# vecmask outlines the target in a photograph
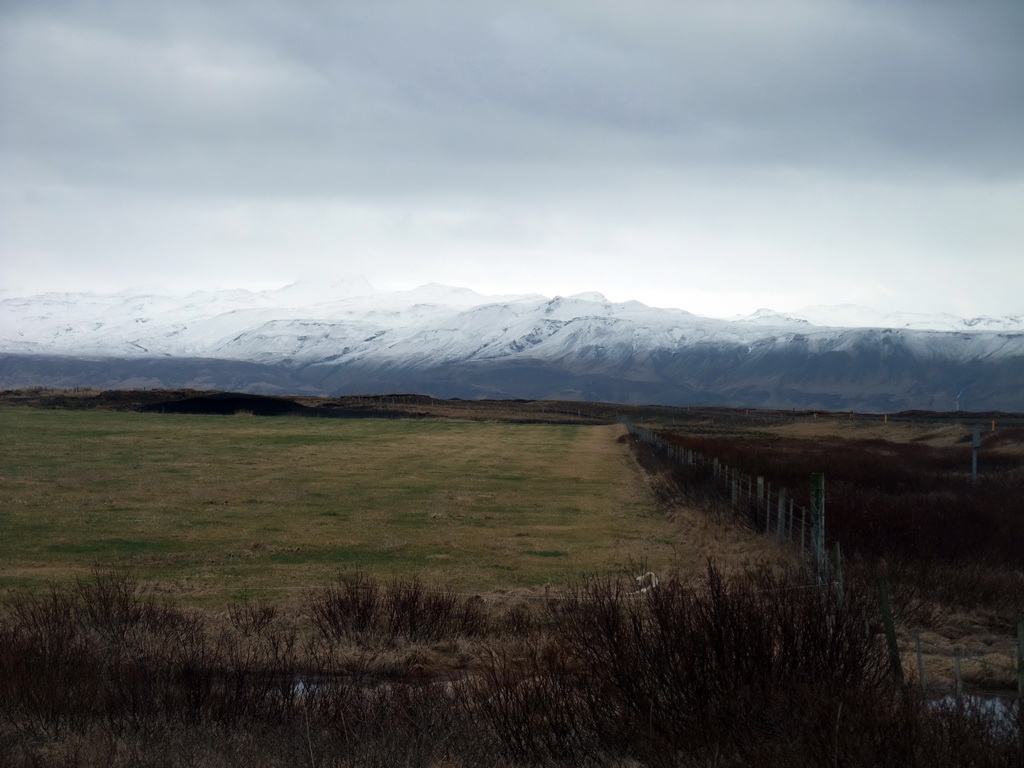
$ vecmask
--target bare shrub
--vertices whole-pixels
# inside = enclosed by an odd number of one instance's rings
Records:
[[[863,626],[867,597],[853,583],[841,597],[829,586],[817,587],[808,573],[756,567],[727,577],[710,563],[702,581],[692,586],[669,574],[652,590],[637,594],[634,579],[590,578],[532,610],[520,604],[498,621],[465,595],[410,589],[409,583],[381,586],[361,575],[349,584],[378,597],[371,603],[348,600],[356,594],[337,582],[309,596],[306,615],[285,614],[268,604],[235,604],[225,616],[189,611],[141,598],[127,572],[101,572],[86,582],[37,594],[15,593],[0,610],[0,746],[7,766],[53,766],[387,766],[669,766],[784,765],[793,766],[1018,766],[1024,735],[1019,706],[1001,720],[966,702],[935,707],[889,684],[884,645]],[[430,669],[430,647],[413,643],[412,637],[431,638],[437,648],[464,649],[472,642],[481,659],[456,675]],[[422,667],[416,674],[386,669],[405,660]],[[509,642],[502,633],[510,626],[520,633]]]
[[[482,600],[475,596],[458,595],[449,591],[429,588],[417,579],[394,582],[382,587],[360,571],[341,575],[330,587],[312,592],[307,598],[307,607],[317,628],[324,637],[337,641],[347,640],[364,644],[405,642],[430,642],[458,636],[475,637],[488,633],[491,625],[490,617]]]

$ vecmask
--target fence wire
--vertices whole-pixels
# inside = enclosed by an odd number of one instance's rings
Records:
[[[813,514],[811,510],[795,503],[784,488],[773,490],[771,484],[763,478],[744,474],[721,463],[718,458],[706,456],[700,452],[671,443],[652,431],[634,424],[625,416],[621,420],[632,436],[662,452],[668,459],[684,466],[701,467],[710,472],[711,477],[730,490],[730,507],[740,515],[747,509],[754,528],[767,535],[774,533],[778,544],[791,543],[799,546],[801,555],[806,555],[813,546]],[[982,657],[962,655],[956,647],[949,649],[922,640],[916,634],[918,647],[925,645],[948,655],[954,666],[958,693],[964,688],[961,665],[969,662],[1018,679],[1018,687],[1024,696],[1024,664],[1019,658],[1015,667],[994,663]],[[900,650],[901,658],[915,660],[921,669],[921,653],[916,648],[912,651]],[[926,682],[922,679],[919,683],[924,687]]]
[[[738,512],[749,511],[749,521],[755,529],[766,534],[775,534],[778,543],[791,542],[798,546],[802,554],[810,554],[813,544],[813,511],[796,503],[785,488],[774,489],[764,478],[748,475],[722,464],[716,457],[709,457],[700,452],[670,443],[654,432],[634,424],[627,418],[620,419],[631,435],[661,451],[669,460],[684,466],[705,468],[718,483],[729,490],[731,507]]]

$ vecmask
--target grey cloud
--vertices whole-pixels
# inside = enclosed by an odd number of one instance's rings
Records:
[[[907,284],[921,258],[948,264],[970,252],[1003,278],[1017,276],[1022,233],[1012,210],[1020,205],[1024,175],[1024,3],[987,0],[725,0],[718,2],[559,0],[484,3],[468,0],[286,3],[280,0],[33,2],[6,1],[0,10],[0,249],[9,254],[126,265],[139,253],[176,254],[199,271],[217,254],[260,259],[267,266],[281,253],[369,253],[380,260],[429,251],[439,266],[446,249],[462,269],[480,254],[515,255],[542,273],[560,252],[608,265],[639,257],[666,269],[710,253],[700,270],[678,268],[678,282],[760,260],[788,258],[800,270],[851,259],[880,271],[900,251],[911,255],[894,269]]]
[[[563,171],[562,184],[573,185],[577,165],[649,164],[676,170],[767,166],[836,169],[844,173],[1016,175],[1024,168],[1018,137],[1024,133],[1024,51],[1007,32],[1024,17],[1012,4],[826,3],[655,4],[652,13],[605,3],[525,3],[506,7],[475,3],[312,4],[198,4],[185,2],[161,6],[100,4],[106,15],[95,17],[78,6],[57,18],[22,8],[6,31],[2,92],[18,116],[4,119],[3,131],[13,148],[61,174],[92,179],[105,163],[115,182],[258,191],[267,185],[355,192],[402,182],[444,186],[453,165],[507,172],[511,182],[522,164]]]

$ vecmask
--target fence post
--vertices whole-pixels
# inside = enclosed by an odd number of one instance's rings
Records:
[[[764,477],[758,476],[756,479],[756,495],[754,511],[754,520],[755,528],[759,525],[762,512],[764,491]]]
[[[786,530],[786,536],[787,540],[791,540],[792,538],[794,515],[795,515],[795,499],[790,498]]]
[[[926,677],[923,658],[921,639],[919,632],[915,637],[917,662],[918,668],[919,680],[922,692],[926,691],[927,687]]]
[[[824,580],[826,567],[825,560],[824,531],[825,498],[824,489],[824,474],[815,472],[812,476],[811,496],[812,500],[812,543],[819,584]]]
[[[1018,692],[1020,697],[1024,698],[1024,619],[1017,624],[1017,663],[1018,685]]]
[[[843,571],[842,564],[842,556],[840,542],[835,541],[833,551],[833,573],[838,599],[841,602],[844,596]]]
[[[785,536],[785,488],[783,487],[778,489],[778,518],[775,522],[775,544],[781,546]]]
[[[801,507],[801,516],[800,537],[801,557],[803,557],[805,553],[805,542],[806,512],[805,508]]]
[[[904,679],[892,614],[889,600],[887,580],[881,576],[877,581],[879,592],[883,623],[893,675],[902,688],[904,684]]]
[[[963,682],[961,668],[961,651],[960,647],[954,647],[953,651],[954,669],[956,688],[956,694],[958,697],[962,695],[963,689]]]
[[[978,480],[978,454],[981,444],[981,437],[980,426],[975,425],[973,429],[972,456],[972,483],[976,485]]]

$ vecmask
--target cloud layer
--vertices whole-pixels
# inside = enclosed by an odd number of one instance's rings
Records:
[[[602,292],[712,314],[850,301],[891,308],[997,314],[1021,310],[1024,252],[1024,7],[1019,2],[785,0],[709,3],[518,2],[219,3],[110,1],[91,3],[5,3],[0,12],[1,280],[8,289],[106,288],[153,282],[177,287],[270,286],[317,274],[359,273],[379,284],[400,287],[431,281],[467,284],[482,291]]]

